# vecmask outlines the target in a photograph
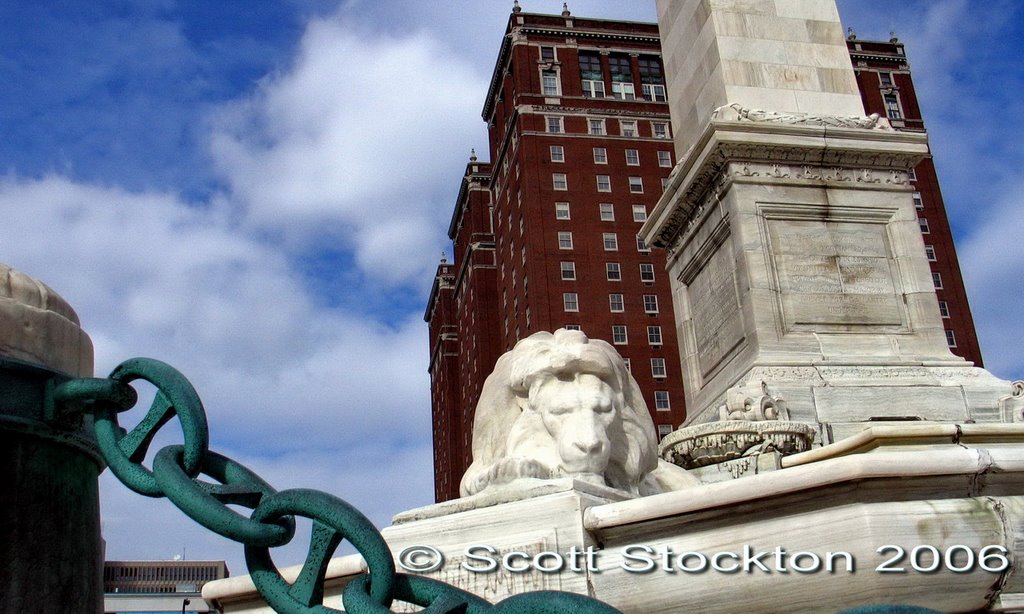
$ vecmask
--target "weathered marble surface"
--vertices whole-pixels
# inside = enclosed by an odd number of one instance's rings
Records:
[[[93,376],[93,348],[90,338],[82,329],[77,315],[67,302],[46,285],[5,265],[0,262],[0,355],[30,363],[75,376]]]
[[[634,495],[656,492],[698,483],[682,471],[658,461],[654,426],[641,392],[617,351],[605,341],[588,339],[581,331],[560,329],[552,333],[540,332],[520,341],[497,361],[495,369],[485,382],[476,411],[473,432],[473,462],[460,483],[463,496],[474,495],[524,479],[550,479],[564,477],[606,485]]]
[[[658,19],[663,41],[663,54],[670,91],[669,99],[678,159],[690,148],[715,109],[733,103],[754,109],[821,116],[863,116],[863,107],[851,67],[841,23],[834,0],[658,0]]]
[[[519,501],[413,520],[382,531],[396,557],[408,546],[429,545],[445,554],[445,564],[430,575],[495,600],[513,592],[550,588],[590,594],[629,613],[671,613],[694,610],[726,613],[740,611],[830,612],[859,605],[900,602],[949,611],[1009,611],[1024,598],[1021,564],[1024,552],[1024,425],[946,425],[875,426],[849,440],[782,459],[783,468],[684,491],[616,501],[592,493],[592,484],[564,482],[561,490]],[[717,553],[743,553],[748,546],[754,552],[784,550],[783,571],[777,571],[775,554],[762,558],[769,570],[754,569],[749,573],[708,570],[698,574],[661,569],[661,549],[700,553],[709,559]],[[542,552],[560,553],[567,566],[557,573],[493,571],[480,574],[463,568],[467,546],[492,546],[498,557],[517,550],[530,558]],[[931,546],[943,554],[959,545],[953,564],[964,566],[964,548],[977,555],[985,548],[1005,548],[1007,566],[997,572],[984,571],[975,563],[967,573],[953,573],[943,561],[935,573],[914,572],[908,557],[914,548]],[[228,614],[265,612],[246,577],[209,583],[203,597],[217,602]],[[341,557],[328,569],[327,605],[336,607],[342,586],[365,569],[359,557]],[[828,553],[849,552],[854,570],[847,573],[844,558],[835,558],[837,572],[799,572],[812,561],[792,558],[799,550],[825,558]],[[877,549],[890,544],[904,548],[903,573],[881,573],[875,569],[893,555]],[[622,565],[637,565],[638,545],[654,549],[655,570],[645,573],[630,573]],[[579,553],[592,549],[592,567],[580,556],[576,571],[567,565],[573,548]],[[718,563],[728,567],[738,560],[725,556]]]

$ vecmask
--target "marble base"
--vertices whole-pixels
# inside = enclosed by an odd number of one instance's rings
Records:
[[[742,611],[831,612],[856,606],[898,602],[948,611],[1012,611],[1024,594],[1024,425],[905,425],[871,428],[843,442],[782,458],[771,470],[679,492],[613,502],[588,493],[589,485],[563,483],[564,490],[525,499],[412,520],[384,529],[383,534],[396,556],[410,545],[428,545],[445,554],[445,565],[432,576],[496,601],[509,594],[546,588],[590,594],[628,613],[731,612]],[[462,568],[468,546],[491,546],[497,556],[521,551],[517,563],[541,553],[592,552],[558,572],[472,572]],[[267,612],[245,577],[212,582],[204,588],[203,597],[229,613]],[[335,559],[328,570],[326,605],[337,607],[342,586],[365,569],[358,555]],[[952,557],[932,572],[915,571],[911,554],[917,549],[918,567],[931,565],[930,549]],[[762,552],[765,570],[751,563],[749,572],[731,568]],[[889,567],[904,567],[904,573],[886,573],[878,569],[900,552],[905,554]],[[697,554],[678,559],[682,553],[700,553],[706,560],[704,572],[685,571],[701,564]],[[977,562],[982,552],[1006,557],[989,556],[987,571]],[[654,568],[644,573],[635,572],[647,559]],[[824,567],[827,560],[835,566],[831,574]],[[976,563],[965,562],[968,550]]]

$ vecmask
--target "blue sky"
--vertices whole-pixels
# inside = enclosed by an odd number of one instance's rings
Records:
[[[156,356],[178,367],[196,384],[210,415],[213,448],[251,466],[278,488],[313,486],[345,497],[382,525],[394,513],[432,500],[427,337],[422,315],[431,272],[446,244],[447,223],[470,148],[486,151],[486,131],[479,112],[512,1],[434,3],[408,0],[281,0],[274,2],[157,0],[41,1],[0,3],[0,249],[0,260],[51,285],[76,308],[97,349],[97,374],[134,355]],[[888,38],[890,30],[906,41],[988,368],[1005,379],[1024,378],[1024,325],[1020,317],[1024,157],[1017,138],[1024,112],[1021,54],[1024,7],[1014,2],[840,0],[841,15],[861,38]],[[104,529],[109,558],[226,558],[235,574],[243,572],[241,548],[198,529],[165,502],[145,500],[105,477],[101,480]],[[654,21],[654,2],[570,1],[577,15]],[[562,1],[520,0],[526,11],[558,13]],[[282,562],[298,562],[302,547],[281,554]]]

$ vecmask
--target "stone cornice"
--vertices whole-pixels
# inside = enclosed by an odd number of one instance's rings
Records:
[[[701,210],[735,180],[821,184],[851,182],[878,187],[891,186],[895,189],[905,189],[907,184],[906,172],[929,153],[925,134],[900,132],[878,127],[845,127],[842,122],[859,118],[798,118],[792,122],[780,113],[768,120],[738,119],[713,119],[697,142],[673,170],[664,194],[639,234],[648,244],[671,249]]]

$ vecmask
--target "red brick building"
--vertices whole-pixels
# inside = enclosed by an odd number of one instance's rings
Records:
[[[981,353],[933,161],[929,156],[917,165],[911,178],[915,189],[915,201],[946,332],[947,341],[952,352],[983,367]],[[904,45],[895,38],[888,41],[859,40],[851,34],[847,43],[866,111],[887,117],[897,130],[926,131],[912,80]]]
[[[479,162],[474,154],[467,166],[448,232],[454,246],[454,262],[443,261],[438,267],[425,316],[430,328],[430,363],[435,459],[435,495],[438,502],[458,496],[459,480],[470,463],[473,414],[485,379],[499,356],[533,332],[579,326],[589,337],[607,340],[624,356],[641,388],[661,438],[679,425],[685,416],[681,369],[669,281],[664,270],[665,254],[638,241],[636,233],[661,196],[663,184],[675,164],[657,24],[578,18],[566,11],[561,15],[530,14],[515,9],[510,17],[481,115],[488,126],[490,163]],[[917,182],[930,232],[935,235],[933,270],[941,274],[940,298],[948,311],[954,349],[980,364],[980,356],[932,163],[927,159],[917,170]],[[901,45],[885,43],[887,51],[851,40],[851,52],[868,110],[883,112],[887,99],[878,71],[888,71],[895,80],[903,129],[923,129]],[[890,55],[894,65],[878,63]]]

